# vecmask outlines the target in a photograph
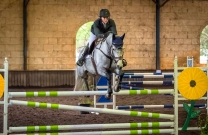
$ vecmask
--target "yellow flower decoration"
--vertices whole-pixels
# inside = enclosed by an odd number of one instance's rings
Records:
[[[205,73],[201,69],[192,67],[194,68],[188,68],[182,71],[181,73],[178,77],[178,88],[181,95],[187,99],[192,100],[200,99],[206,92],[208,88],[208,79]]]
[[[0,98],[1,98],[4,92],[4,80],[1,74],[0,77]]]

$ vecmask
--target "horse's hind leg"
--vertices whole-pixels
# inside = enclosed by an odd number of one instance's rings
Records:
[[[111,85],[111,81],[112,77],[110,73],[106,75],[108,76],[106,77],[107,79],[108,85],[107,94],[105,96],[106,99],[111,99],[111,94],[113,93]]]

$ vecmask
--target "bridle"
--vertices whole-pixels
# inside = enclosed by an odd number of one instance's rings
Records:
[[[116,64],[119,60],[123,60],[123,48],[119,47],[121,48],[116,48],[114,44],[111,45],[109,45],[107,41],[106,42],[106,37],[104,40],[100,41],[100,45],[99,48],[96,47],[95,49],[97,49],[106,57],[109,59],[110,59],[110,64],[109,68],[111,68],[112,62],[113,60]],[[108,55],[104,52],[103,51],[101,48],[102,44],[105,40],[108,47],[108,51],[109,50],[111,50],[107,52],[110,52],[110,55]],[[113,51],[115,51],[115,48],[117,52],[117,50],[121,50],[122,55],[118,57],[116,57],[112,54],[114,54]],[[123,47],[123,44],[122,45]],[[110,46],[110,48],[109,47]]]
[[[123,48],[119,47],[120,48],[116,48],[113,44],[110,49],[111,49],[111,53],[110,53],[112,58],[116,64],[119,60],[123,60]],[[121,53],[122,53],[122,55],[118,57],[116,57],[112,54],[114,54],[113,51],[118,51],[116,52]],[[117,52],[119,51],[121,51],[121,52]],[[113,46],[113,50],[112,48]]]

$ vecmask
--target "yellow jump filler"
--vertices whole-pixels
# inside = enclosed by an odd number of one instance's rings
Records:
[[[1,98],[4,92],[4,80],[1,74],[0,75],[0,98]]]

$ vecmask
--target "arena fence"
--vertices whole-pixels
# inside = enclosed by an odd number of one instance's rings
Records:
[[[159,134],[168,133],[178,135],[178,131],[182,129],[178,127],[178,107],[180,106],[178,103],[178,86],[177,81],[178,83],[177,77],[174,77],[174,89],[169,89],[165,90],[155,89],[131,90],[121,91],[117,93],[114,93],[114,95],[122,95],[153,94],[172,94],[174,98],[174,114],[167,114],[133,111],[128,111],[118,110],[103,108],[99,108],[85,107],[57,104],[35,102],[14,100],[8,100],[9,98],[18,97],[44,97],[48,96],[52,97],[63,96],[69,96],[92,95],[103,95],[107,92],[103,91],[82,91],[76,92],[78,91],[66,92],[48,91],[42,92],[8,92],[8,62],[6,58],[4,64],[4,69],[0,69],[0,72],[4,72],[4,100],[0,103],[4,105],[4,116],[3,120],[4,126],[2,135],[8,135],[6,134],[14,135],[18,135],[18,132],[23,132],[30,131],[28,132],[37,131],[41,131],[39,132],[48,131],[68,130],[77,129],[102,129],[119,128],[152,127],[156,128],[165,127],[169,127],[172,129],[159,129],[131,130],[109,131],[103,131],[83,132],[79,132],[43,133],[31,133],[34,135],[40,135],[44,134],[53,135],[79,135],[88,134],[107,135],[112,134],[116,135],[129,134],[129,135],[134,134]],[[118,115],[125,115],[138,117],[162,118],[172,120],[169,122],[151,122],[133,123],[129,123],[97,124],[67,125],[59,125],[37,126],[28,126],[12,127],[8,127],[8,104],[14,105],[18,105],[32,107],[48,108],[55,109],[59,109],[81,111],[85,111],[102,113]],[[174,61],[174,76],[178,76],[178,71],[179,69],[177,63],[177,57]],[[187,129],[198,129],[195,127],[190,127]],[[21,135],[26,135],[27,134],[21,133]],[[186,68],[185,66],[180,69]]]

